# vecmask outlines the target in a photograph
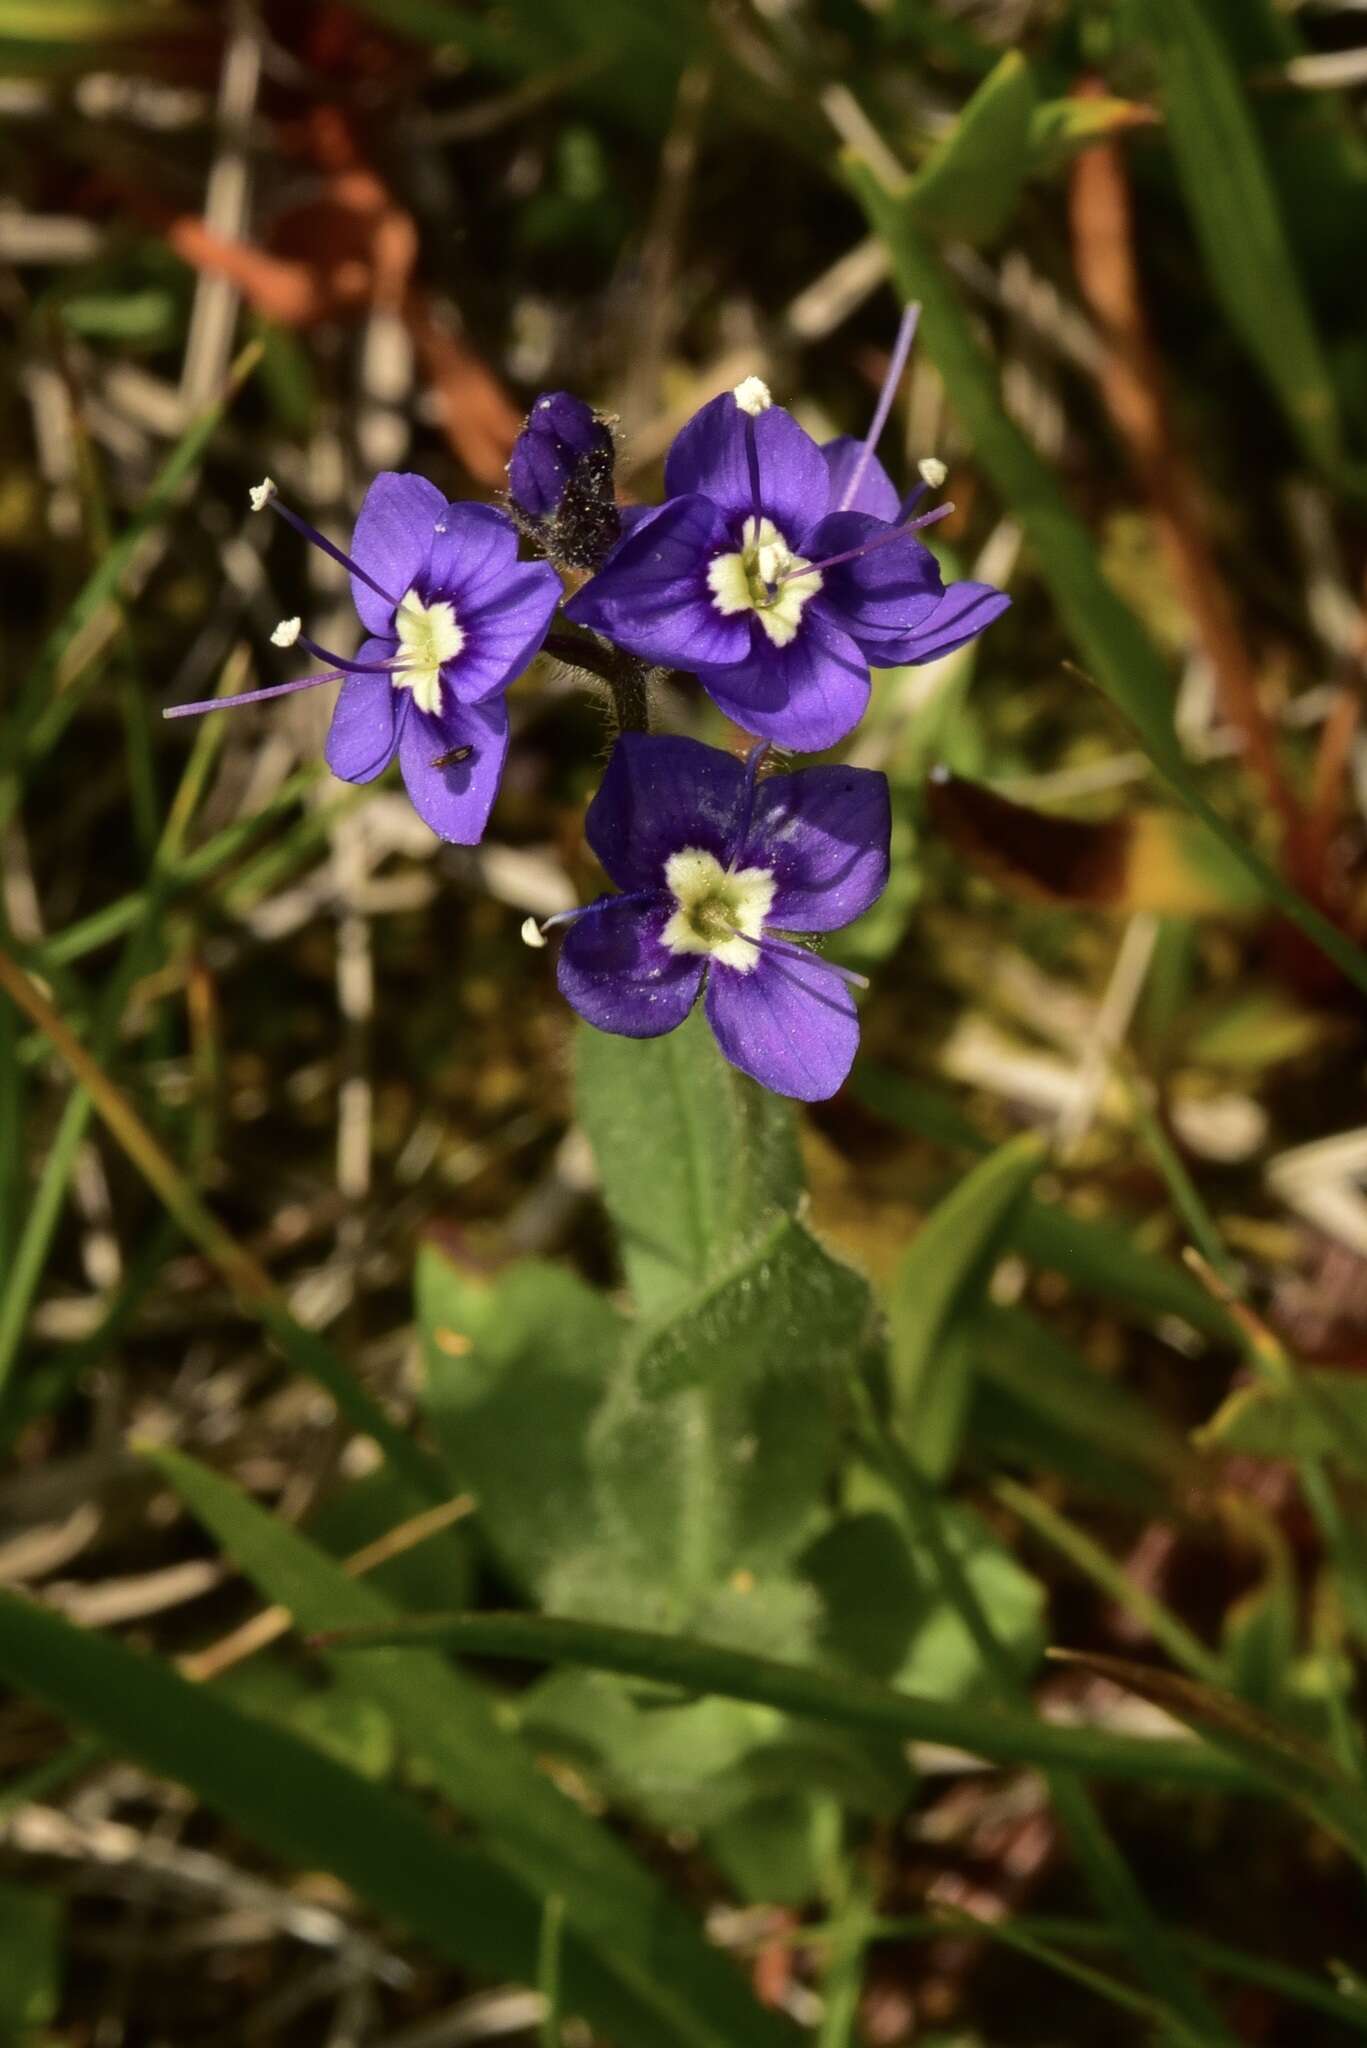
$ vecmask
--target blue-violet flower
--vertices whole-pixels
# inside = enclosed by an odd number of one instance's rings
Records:
[[[889,788],[882,774],[853,767],[820,766],[759,780],[760,745],[745,763],[688,738],[628,733],[620,736],[585,821],[588,841],[621,895],[605,895],[585,909],[548,922],[567,926],[558,967],[559,988],[578,1013],[601,1030],[633,1037],[660,1036],[681,1024],[703,991],[706,1015],[725,1058],[770,1089],[805,1100],[825,1099],[845,1080],[856,1050],[859,1023],[848,983],[860,981],[782,934],[834,931],[860,915],[881,893],[889,876]]]
[[[678,434],[665,461],[666,503],[632,524],[601,568],[566,606],[566,616],[648,660],[693,671],[721,710],[744,729],[799,751],[822,751],[846,735],[862,716],[870,691],[869,668],[928,661],[971,639],[1005,609],[1010,599],[985,583],[961,582],[945,588],[937,562],[914,532],[949,508],[906,522],[926,482],[904,506],[873,452],[914,328],[914,310],[903,322],[897,353],[871,433],[862,444],[843,437],[820,447],[753,376],[706,405]]]
[[[320,673],[235,697],[170,708],[168,716],[188,715],[271,698],[332,681],[342,681],[324,751],[329,765],[342,780],[365,784],[380,775],[397,753],[407,790],[420,816],[442,839],[472,845],[482,836],[501,776],[508,745],[508,716],[501,694],[540,649],[563,588],[550,564],[518,562],[516,530],[507,515],[483,504],[449,503],[435,486],[419,475],[388,472],[377,475],[363,499],[348,555],[280,503],[269,479],[252,491],[253,507],[268,505],[350,571],[352,600],[368,636],[350,659],[332,653],[304,634],[298,618],[282,622],[272,637],[279,647],[299,645],[326,667]]]

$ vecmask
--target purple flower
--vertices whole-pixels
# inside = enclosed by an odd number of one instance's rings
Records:
[[[849,975],[781,934],[834,931],[860,915],[884,890],[889,868],[890,809],[884,776],[853,767],[819,766],[758,782],[759,746],[746,764],[688,738],[621,735],[585,820],[588,842],[620,891],[552,923],[568,924],[558,967],[559,988],[580,1015],[602,1030],[634,1037],[657,1037],[681,1024],[702,990],[708,1022],[726,1059],[774,1091],[812,1101],[833,1095],[848,1073],[859,1037]]]
[[[912,532],[949,508],[904,524],[917,497],[904,506],[873,453],[915,325],[907,315],[871,434],[861,445],[842,438],[820,448],[754,377],[710,402],[679,432],[665,463],[667,503],[632,527],[566,609],[566,616],[651,661],[694,671],[719,707],[742,728],[797,750],[818,751],[834,744],[855,726],[869,698],[869,668],[924,662],[981,632],[1010,602],[990,586],[963,582],[945,589],[936,560]]]
[[[383,473],[373,480],[360,509],[349,556],[278,502],[273,509],[351,572],[352,599],[368,636],[352,659],[334,655],[304,634],[298,618],[281,623],[272,637],[282,648],[299,644],[327,668],[318,674],[236,697],[172,707],[166,716],[183,716],[282,695],[330,681],[343,681],[324,749],[330,768],[344,780],[362,784],[379,776],[397,754],[407,790],[420,816],[442,839],[468,845],[480,840],[498,787],[508,746],[508,718],[501,694],[538,652],[563,590],[551,566],[518,562],[516,529],[504,513],[476,503],[449,503],[435,486],[416,474]],[[268,480],[251,493],[254,509],[275,502],[275,486]]]

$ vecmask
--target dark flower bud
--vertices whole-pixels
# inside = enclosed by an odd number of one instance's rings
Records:
[[[620,535],[620,519],[614,497],[614,445],[609,427],[586,403],[567,392],[543,394],[534,404],[507,465],[512,506],[535,531],[550,556],[568,565],[587,569],[597,566]]]

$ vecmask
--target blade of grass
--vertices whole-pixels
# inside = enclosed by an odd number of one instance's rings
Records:
[[[946,1909],[939,1916],[942,1926],[979,1935],[1025,1954],[1056,1973],[1090,1990],[1109,2003],[1148,2018],[1159,2028],[1161,2037],[1192,2044],[1192,2048],[1209,2048],[1210,2042],[1231,2039],[1222,2031],[1213,2034],[1176,2016],[1164,2002],[1138,1992],[1113,1977],[1067,1955],[1053,1945],[1027,1933],[1011,1921],[991,1921],[974,1914]]]
[[[20,762],[38,759],[55,745],[81,701],[76,679],[82,671],[77,644],[115,597],[137,549],[170,512],[183,485],[196,468],[226,412],[261,358],[264,345],[254,340],[236,357],[219,397],[194,420],[164,462],[136,513],[110,549],[96,564],[83,587],[40,650],[0,741],[0,825],[7,821],[19,797],[19,786],[15,771]]]
[[[478,1827],[489,1856],[544,1899],[563,1899],[565,1925],[654,2017],[638,2038],[691,2048],[773,2048],[793,2039],[788,2027],[754,2003],[743,1981],[704,1939],[680,1904],[607,1829],[588,1816],[543,1773],[519,1736],[506,1727],[489,1692],[430,1652],[411,1648],[347,1667],[347,1683],[365,1690],[388,1715],[404,1748],[424,1764],[443,1799]],[[246,1571],[265,1597],[289,1609],[303,1628],[317,1629],[330,1619],[386,1626],[397,1612],[373,1586],[352,1579],[328,1556],[223,1479],[179,1453],[158,1449],[147,1454],[159,1473]]]
[[[441,1468],[397,1427],[324,1340],[298,1323],[257,1260],[239,1245],[198,1196],[123,1093],[71,1031],[63,1019],[6,952],[0,948],[0,986],[41,1030],[85,1089],[106,1127],[185,1234],[219,1271],[240,1307],[269,1331],[292,1366],[322,1384],[352,1428],[371,1437],[422,1500],[441,1500],[450,1491]]]
[[[847,156],[847,172],[872,225],[887,243],[900,294],[922,304],[920,335],[982,464],[1031,541],[1062,618],[1106,694],[1134,730],[1152,764],[1182,802],[1216,834],[1257,883],[1265,898],[1298,926],[1356,986],[1367,993],[1367,956],[1280,876],[1221,816],[1205,797],[1180,748],[1171,719],[1171,686],[1166,666],[1141,624],[1100,572],[1094,539],[1068,507],[1057,481],[1002,408],[995,371],[974,337],[960,300],[938,256],[913,222],[905,188],[890,191],[867,164]]]
[[[0,1590],[0,1670],[7,1682],[156,1774],[178,1781],[265,1850],[304,1870],[326,1869],[437,1955],[488,1980],[534,1983],[541,1930],[541,1907],[526,1887],[485,1855],[441,1834],[408,1800],[359,1776],[297,1736],[242,1712],[159,1662]],[[649,2004],[634,1996],[573,1937],[563,1958],[567,2003],[614,2039],[662,2040]]]
[[[1007,1478],[995,1481],[993,1491],[1031,1530],[1140,1621],[1152,1637],[1182,1669],[1210,1683],[1219,1684],[1226,1676],[1221,1658],[1202,1643],[1172,1611],[1128,1577],[1122,1568],[1085,1532],[1056,1511],[1036,1493]]]
[[[1197,0],[1153,0],[1142,31],[1146,53],[1158,55],[1161,96],[1175,165],[1217,294],[1232,327],[1258,365],[1310,457],[1332,473],[1338,469],[1342,441],[1335,390],[1290,245],[1246,90],[1212,16]]]
[[[1198,2038],[1218,2042],[1231,2041],[1213,2007],[1171,1943],[1076,1773],[1056,1766],[1045,1770],[1051,1802],[1097,1903],[1122,1936],[1135,1967],[1157,1997],[1169,2026],[1190,2025]],[[929,1554],[945,1595],[962,1620],[1002,1701],[1017,1711],[1030,1698],[1021,1673],[999,1639],[973,1585],[943,1533],[939,1501],[917,1468],[884,1429],[862,1384],[856,1387],[860,1416],[870,1453],[891,1477],[908,1512],[917,1541]]]
[[[502,1613],[410,1618],[388,1626],[328,1631],[322,1639],[330,1647],[350,1652],[417,1644],[445,1647],[455,1653],[553,1664],[570,1663],[682,1687],[692,1693],[752,1701],[803,1717],[949,1747],[1000,1765],[1064,1765],[1089,1775],[1245,1792],[1258,1791],[1257,1780],[1197,1743],[1123,1736],[1101,1729],[1046,1722],[1029,1715],[933,1700],[851,1675],[836,1675],[691,1639],[568,1618]]]
[[[1212,1974],[1273,1991],[1289,2001],[1320,2012],[1358,2033],[1367,2033],[1367,2001],[1318,1980],[1306,1972],[1176,1927],[1168,1929],[1170,1939],[1195,1963]],[[1097,1923],[1053,1916],[1012,1916],[1013,1929],[1059,1947],[1114,1948],[1121,1939],[1114,1928]],[[871,1917],[863,1931],[867,1945],[940,1938],[945,1928],[942,1913],[925,1913],[903,1917]],[[785,1938],[796,1946],[831,1943],[844,1938],[843,1922],[828,1924],[803,1924],[784,1938],[766,1933],[765,1940]]]
[[[1343,1771],[1329,1753],[1300,1732],[1231,1693],[1162,1669],[1094,1653],[1075,1653],[1056,1649],[1049,1652],[1054,1659],[1089,1669],[1155,1703],[1256,1772],[1316,1820],[1367,1867],[1367,1793]]]

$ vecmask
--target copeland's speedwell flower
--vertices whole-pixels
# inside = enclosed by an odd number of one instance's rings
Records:
[[[586,820],[587,840],[621,894],[603,896],[585,909],[548,922],[567,926],[558,967],[559,988],[580,1015],[602,1030],[632,1037],[656,1037],[680,1025],[703,990],[707,1018],[725,1058],[776,1092],[808,1100],[830,1097],[845,1078],[857,1049],[858,1021],[848,983],[857,980],[782,934],[834,931],[863,913],[885,888],[889,864],[890,811],[887,781],[881,774],[856,768],[820,766],[758,781],[760,745],[745,764],[691,739],[630,733],[620,736]],[[541,932],[533,925],[525,935],[538,944]]]
[[[976,582],[944,585],[937,562],[913,532],[951,508],[908,518],[937,464],[904,507],[873,453],[914,331],[914,308],[904,320],[873,428],[863,444],[841,438],[821,448],[753,377],[706,405],[679,433],[665,462],[666,504],[633,524],[599,571],[568,603],[565,615],[648,660],[695,672],[717,705],[742,728],[798,750],[818,751],[834,744],[856,725],[870,694],[869,668],[927,661],[975,636],[1010,603],[1002,592]]]
[[[517,561],[517,534],[506,514],[478,503],[451,503],[422,476],[388,472],[375,477],[362,504],[348,555],[279,502],[269,478],[251,492],[254,510],[270,504],[299,531],[350,570],[352,598],[367,636],[353,658],[335,655],[305,635],[297,618],[282,622],[271,638],[283,648],[298,644],[325,666],[321,673],[235,697],[171,707],[165,715],[184,716],[275,697],[331,681],[342,682],[324,750],[333,773],[355,784],[373,780],[398,756],[405,783],[418,814],[441,838],[465,845],[480,840],[498,787],[508,746],[508,717],[501,695],[539,650],[563,590],[550,565]]]

